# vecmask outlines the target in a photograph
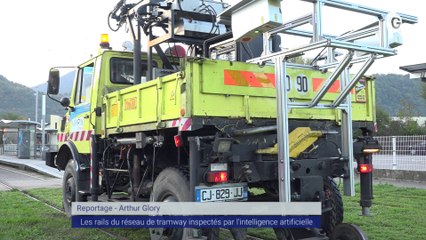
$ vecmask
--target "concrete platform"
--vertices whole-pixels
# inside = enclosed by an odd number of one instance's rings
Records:
[[[0,164],[2,164],[15,167],[26,170],[31,170],[47,175],[58,178],[62,178],[63,176],[63,171],[58,171],[60,170],[45,165],[45,161],[44,161],[40,159],[18,159],[16,156],[0,155]]]

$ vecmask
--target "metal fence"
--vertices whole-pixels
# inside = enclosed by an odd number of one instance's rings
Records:
[[[381,144],[382,148],[381,152],[373,155],[373,160],[374,168],[379,169],[404,170],[413,171],[426,171],[426,135],[422,135],[420,136],[385,136],[375,137],[379,142]]]
[[[18,154],[18,144],[7,143],[9,144],[3,144],[3,149],[0,149],[0,155],[4,155],[17,156]],[[41,156],[41,144],[36,144],[35,149],[30,149],[30,157],[33,158],[40,158]],[[35,154],[34,156],[34,152],[35,150]]]
[[[7,154],[11,154],[16,155],[17,153],[17,144],[4,144],[4,153]]]

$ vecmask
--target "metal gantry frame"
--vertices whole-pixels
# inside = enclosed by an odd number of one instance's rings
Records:
[[[289,110],[295,108],[338,109],[342,111],[341,128],[343,161],[348,161],[349,175],[343,179],[344,195],[355,196],[354,180],[352,118],[351,97],[351,90],[359,81],[376,59],[396,55],[396,51],[390,46],[388,35],[391,30],[397,28],[403,23],[413,24],[417,22],[417,17],[404,14],[393,14],[389,12],[359,5],[336,0],[300,0],[313,3],[313,13],[286,23],[264,34],[263,55],[248,61],[254,63],[263,63],[272,61],[275,65],[277,97],[277,135],[279,147],[278,161],[279,177],[279,199],[283,202],[291,202],[290,156],[288,147],[289,141]],[[327,50],[327,58],[325,64],[315,66],[319,70],[335,69],[319,90],[311,102],[290,102],[287,93],[286,69],[290,64],[287,60],[292,57],[299,56],[307,52],[323,48]],[[377,17],[377,21],[363,28],[338,36],[327,35],[323,33],[323,17],[322,12],[324,6],[340,9]],[[309,44],[291,49],[272,53],[271,46],[272,36],[280,33],[304,37],[312,39]],[[331,104],[324,104],[320,102],[333,84],[340,77],[341,81],[340,88],[340,93]],[[354,41],[377,35],[379,40],[376,44],[361,44]],[[340,62],[334,58],[336,49],[348,51]],[[354,63],[363,63],[359,70],[351,77],[349,69]],[[312,23],[312,32],[296,29],[301,26]],[[299,65],[297,67],[313,69],[315,67]],[[363,53],[359,58],[356,53]]]

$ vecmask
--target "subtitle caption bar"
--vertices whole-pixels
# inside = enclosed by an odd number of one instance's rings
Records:
[[[139,216],[144,215],[154,216],[171,215],[190,215],[194,216],[217,215],[253,215],[272,216],[321,215],[321,202],[292,202],[288,203],[276,202],[221,202],[207,203],[185,202],[179,202],[175,203],[169,202],[166,203],[162,202],[142,203],[144,202],[132,203],[104,202],[76,202],[72,204],[72,215],[119,215],[124,216],[135,215]]]
[[[320,216],[72,216],[72,227],[75,228],[319,228],[321,225],[321,221]]]

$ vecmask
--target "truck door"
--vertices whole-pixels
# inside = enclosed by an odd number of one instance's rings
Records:
[[[74,142],[80,153],[89,153],[90,151],[89,142],[93,129],[90,123],[91,102],[92,98],[96,99],[96,96],[93,96],[94,74],[94,64],[92,63],[80,68],[79,68],[76,81],[74,95],[74,105],[73,109],[71,109],[69,117],[70,124],[69,135],[69,139]]]

